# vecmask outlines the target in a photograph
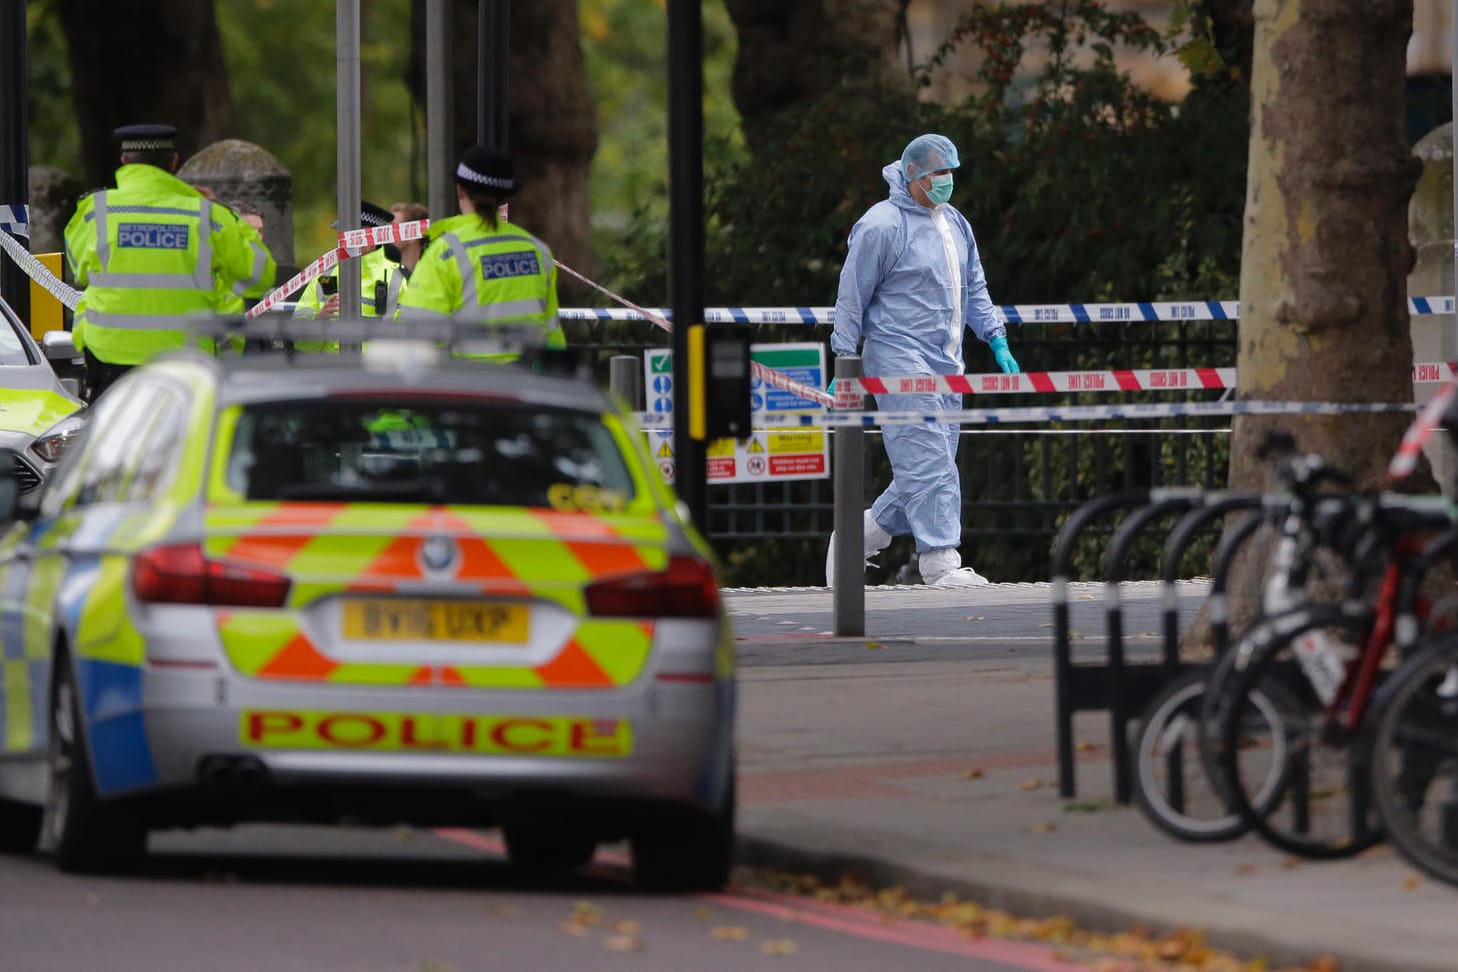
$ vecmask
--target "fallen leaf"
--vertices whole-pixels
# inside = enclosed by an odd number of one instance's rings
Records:
[[[559,930],[566,934],[576,937],[584,937],[590,933],[588,926],[580,922],[568,920],[564,921],[559,924]]]
[[[965,771],[964,778],[969,779],[980,779],[984,777],[984,771],[979,768],[976,768]]]
[[[622,935],[637,935],[640,930],[640,925],[637,921],[629,920],[617,921],[613,926],[613,930]]]
[[[1327,955],[1323,955],[1312,961],[1310,965],[1310,972],[1339,972],[1339,966],[1337,961],[1333,956]]]
[[[1038,626],[1041,628],[1050,628],[1054,626],[1052,622],[1042,623]]]
[[[630,935],[615,935],[604,938],[603,945],[607,950],[617,952],[632,952],[642,950],[642,941]]]
[[[1043,786],[1043,782],[1038,779],[1032,779],[1019,784],[1019,789],[1026,791],[1036,790]]]
[[[1288,856],[1281,859],[1281,866],[1283,869],[1292,870],[1300,868],[1303,862],[1299,858]]]
[[[1096,813],[1110,808],[1111,803],[1101,800],[1090,800],[1067,803],[1063,808],[1065,813]]]
[[[520,909],[511,904],[495,903],[487,906],[487,913],[494,916],[501,917],[509,917],[519,914]]]
[[[602,907],[587,901],[579,901],[574,903],[572,916],[571,920],[584,925],[597,925],[602,922],[604,913]]]
[[[715,940],[730,941],[745,941],[751,936],[748,928],[737,926],[718,926],[713,929],[711,935]]]
[[[791,940],[766,940],[761,945],[761,952],[766,955],[779,956],[788,956],[796,954],[798,950],[797,944]]]
[[[1099,744],[1087,741],[1083,741],[1076,744],[1075,749],[1080,752],[1086,752],[1095,751],[1101,748]]]
[[[697,920],[706,921],[712,917],[712,909],[700,907],[693,910],[692,916]]]
[[[1422,879],[1416,876],[1410,876],[1403,881],[1403,889],[1409,891],[1416,890],[1422,886]]]
[[[1054,832],[1057,829],[1056,824],[1045,821],[1032,823],[1028,828],[1028,832],[1036,834],[1042,834]]]
[[[985,616],[971,615],[966,617],[965,615],[964,620],[969,621],[981,621],[985,620]]]
[[[883,649],[884,645],[878,642],[867,641],[866,646],[868,650],[876,650]]]
[[[1260,866],[1256,864],[1249,863],[1240,865],[1234,869],[1234,873],[1241,875],[1247,875],[1259,872]]]

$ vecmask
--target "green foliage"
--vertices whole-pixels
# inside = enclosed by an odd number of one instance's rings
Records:
[[[333,244],[336,232],[327,226],[335,217],[337,190],[336,42],[334,5],[273,0],[214,0],[238,126],[238,137],[259,144],[277,156],[294,176],[295,261],[302,265]],[[410,0],[372,0],[361,7],[361,196],[384,206],[405,199],[423,201],[426,191],[423,165],[425,120],[414,111],[403,78],[409,51]]]
[[[667,14],[664,0],[579,0],[582,38],[590,86],[598,111],[600,138],[592,172],[591,205],[596,242],[600,249],[609,249],[634,226],[635,215],[662,224],[667,218],[668,132]],[[707,141],[732,152],[742,145],[738,115],[728,94],[736,44],[735,32],[721,0],[703,4],[704,124]]]
[[[80,139],[70,95],[71,83],[66,41],[61,26],[56,0],[28,0],[26,7],[27,41],[28,155],[35,164],[54,165],[79,176]]]

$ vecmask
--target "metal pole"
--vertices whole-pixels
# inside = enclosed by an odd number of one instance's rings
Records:
[[[360,91],[361,74],[360,57],[360,0],[336,0],[337,74],[337,202],[338,224],[341,231],[360,228],[361,194],[360,140],[361,120]],[[341,262],[338,274],[341,319],[357,320],[361,313],[361,280],[357,258]]]
[[[634,411],[642,410],[644,406],[643,363],[636,355],[613,355],[610,360],[610,389],[621,398]]]
[[[13,206],[16,218],[26,213],[28,202],[27,54],[26,23],[26,4],[20,0],[0,4],[0,83],[0,154],[0,206]],[[30,318],[28,277],[13,260],[0,255],[0,294],[28,327]],[[29,247],[28,238],[21,241]]]
[[[703,320],[703,273],[704,259],[702,147],[703,143],[702,92],[702,0],[668,0],[670,216],[670,292],[673,315],[674,416],[675,488],[701,533],[707,533],[708,520],[706,466],[706,444],[690,437],[689,328]]]
[[[836,637],[863,636],[865,632],[865,558],[863,524],[865,485],[865,435],[863,426],[836,426],[833,435],[834,460],[833,481],[833,523],[835,546],[832,552],[835,580],[833,598],[834,630]],[[863,363],[859,356],[840,356],[835,359],[835,377],[838,387],[844,379],[860,379],[863,373]]]
[[[1454,221],[1454,273],[1453,294],[1458,301],[1458,0],[1453,0],[1450,9],[1450,72],[1452,115],[1450,134],[1453,146],[1452,159],[1453,176],[1452,191],[1452,201]],[[1455,305],[1455,345],[1458,345],[1458,305]]]
[[[453,136],[450,75],[452,62],[447,9],[447,0],[426,0],[426,101],[427,131],[426,135],[428,182],[427,204],[431,218],[437,220],[456,215],[457,208],[451,175],[453,171]]]
[[[478,15],[477,143],[505,152],[509,149],[508,126],[508,73],[510,26],[510,0],[479,0]]]

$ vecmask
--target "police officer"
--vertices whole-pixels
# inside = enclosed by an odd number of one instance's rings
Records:
[[[451,320],[482,325],[529,324],[542,328],[548,348],[565,349],[565,339],[558,320],[557,273],[551,252],[543,242],[499,216],[498,207],[518,189],[512,160],[504,153],[479,145],[467,151],[454,174],[460,215],[432,223],[428,230],[430,239],[400,301],[400,320]],[[500,361],[516,359],[516,354],[472,355]]]
[[[392,287],[397,294],[404,277],[399,272],[400,262],[388,246],[371,248],[358,258],[358,268],[361,275],[361,314],[365,317],[383,317]],[[309,282],[301,294],[293,313],[297,318],[333,318],[338,316],[337,276],[320,276]],[[396,217],[392,211],[367,201],[361,201],[361,227],[369,228],[389,225]],[[338,221],[330,225],[338,228]]]
[[[161,352],[189,344],[189,334],[181,318],[230,311],[238,298],[263,296],[274,279],[277,265],[261,239],[232,212],[174,176],[179,162],[173,126],[147,124],[118,127],[121,166],[116,173],[116,188],[100,190],[83,198],[65,230],[65,246],[75,282],[85,290],[75,313],[74,340],[86,359],[88,398],[92,400],[126,371]]]

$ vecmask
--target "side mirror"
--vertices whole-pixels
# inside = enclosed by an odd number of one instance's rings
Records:
[[[42,348],[46,358],[53,361],[58,360],[77,361],[80,356],[75,346],[72,333],[62,330],[54,330],[46,333],[42,339]]]
[[[0,524],[8,524],[20,518],[21,494],[21,486],[17,471],[17,464],[23,462],[18,452],[13,449],[0,447]]]

